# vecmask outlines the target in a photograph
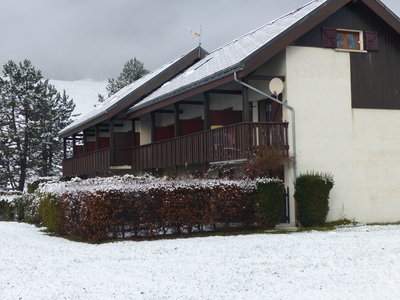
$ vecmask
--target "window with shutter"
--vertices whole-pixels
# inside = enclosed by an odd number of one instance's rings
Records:
[[[358,30],[345,29],[331,28],[322,28],[322,46],[326,48],[332,48],[340,51],[344,51],[367,52],[364,50],[375,51],[379,51],[378,34],[379,33],[370,31],[365,32]]]

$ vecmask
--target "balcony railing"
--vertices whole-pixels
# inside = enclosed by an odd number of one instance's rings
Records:
[[[133,170],[159,169],[194,164],[199,164],[212,162],[244,159],[248,157],[250,151],[254,150],[258,146],[264,146],[278,150],[287,154],[288,150],[288,140],[287,131],[288,123],[240,123],[236,124],[215,129],[201,132],[154,143],[133,148],[132,152],[133,158]]]
[[[109,172],[110,168],[109,157],[110,159],[110,152],[109,148],[105,148],[97,151],[84,154],[64,160],[63,163],[63,176],[84,175],[93,176],[105,174]]]
[[[246,159],[251,151],[255,149],[259,146],[275,149],[284,153],[288,154],[288,137],[287,133],[288,123],[240,123],[219,128],[200,132],[171,139],[135,147],[131,149],[124,149],[124,158],[126,155],[125,151],[131,152],[131,160],[132,170],[136,171],[169,168],[194,164],[200,164],[213,162]],[[64,175],[80,175],[84,174],[90,176],[105,174],[110,171],[110,151],[108,148],[65,160],[63,164],[63,169]],[[121,152],[116,148],[115,154],[121,157]],[[117,157],[115,161],[120,161]]]

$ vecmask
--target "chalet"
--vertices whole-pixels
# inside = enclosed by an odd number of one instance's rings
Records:
[[[59,133],[65,144],[64,175],[102,175],[115,171],[136,173],[153,170],[163,173],[201,170],[213,164],[242,163],[255,147],[262,146],[277,149],[295,156],[296,164],[285,166],[284,179],[291,192],[297,175],[312,170],[333,173],[336,185],[331,193],[329,220],[345,218],[368,222],[400,221],[400,174],[397,168],[400,164],[400,19],[382,3],[376,0],[315,0],[209,53],[198,48],[130,85],[108,99],[103,106],[76,121]],[[292,212],[290,221],[294,222],[294,200],[288,209]],[[69,148],[74,150],[67,156]]]

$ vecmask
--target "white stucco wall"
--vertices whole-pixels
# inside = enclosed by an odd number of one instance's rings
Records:
[[[349,53],[326,49],[291,46],[286,49],[286,90],[288,102],[296,111],[297,170],[298,174],[313,170],[332,173],[336,182],[331,192],[329,220],[344,218],[353,219],[362,222],[391,222],[400,221],[400,173],[398,169],[400,165],[400,110],[351,109],[351,91],[350,58]],[[292,182],[292,172],[286,172],[287,183]],[[289,112],[285,110],[286,119],[290,120]]]

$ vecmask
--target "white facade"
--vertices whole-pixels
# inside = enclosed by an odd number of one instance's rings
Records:
[[[400,221],[400,173],[398,169],[400,165],[400,110],[352,109],[351,98],[350,54],[329,49],[290,46],[286,50],[286,88],[284,98],[288,100],[288,104],[294,107],[296,112],[296,137],[297,149],[296,158],[298,175],[309,171],[330,172],[334,177],[335,183],[330,195],[330,208],[328,220],[345,218],[362,222],[393,222]],[[286,170],[286,181],[293,195],[294,190],[292,170]],[[284,119],[290,120],[290,112],[284,109]],[[291,217],[293,222],[294,205],[292,200]],[[290,149],[293,149],[292,137],[289,136]]]

